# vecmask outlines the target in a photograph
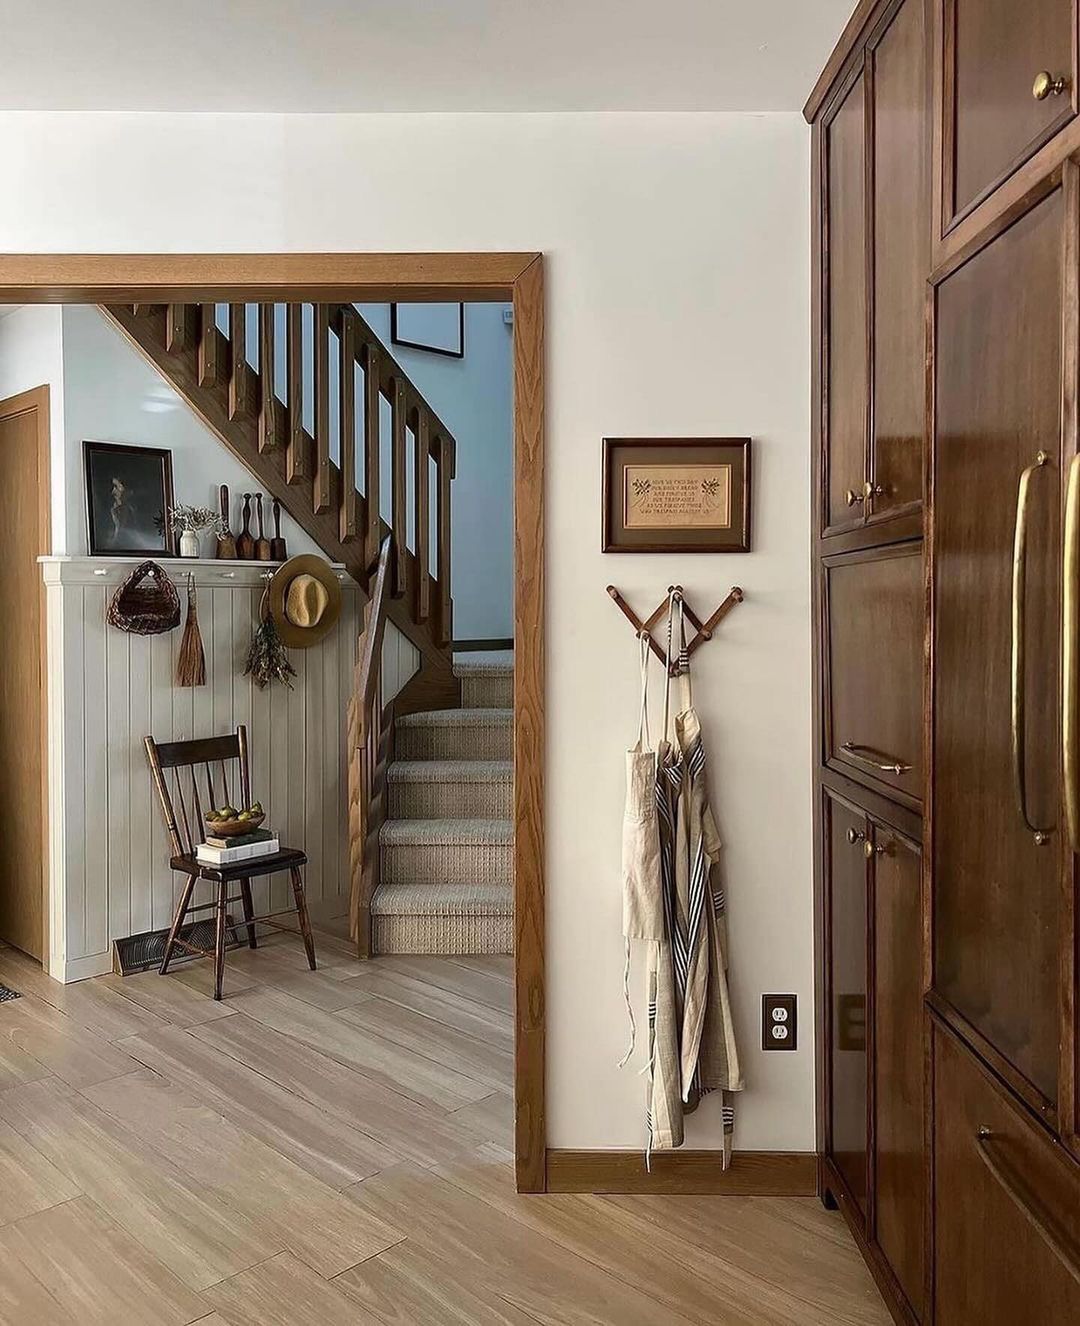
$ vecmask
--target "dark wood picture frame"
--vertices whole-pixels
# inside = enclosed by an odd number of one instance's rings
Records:
[[[142,557],[172,557],[176,555],[176,539],[169,520],[174,504],[171,449],[85,440],[83,444],[86,499],[88,550],[91,556]],[[162,523],[159,544],[128,545],[121,542],[108,542],[101,537],[102,522],[107,516],[95,499],[95,466],[98,459],[109,455],[127,457],[129,461],[140,456],[159,473],[160,480]],[[158,480],[154,478],[155,495]]]
[[[676,552],[681,553],[725,553],[750,551],[751,504],[751,438],[603,438],[602,552],[628,553]],[[625,469],[629,464],[683,468],[730,465],[729,522],[728,527],[667,525],[633,529],[625,524],[623,498]]]
[[[427,344],[408,339],[400,335],[399,326],[398,303],[391,303],[390,308],[391,330],[391,343],[395,345],[457,359],[463,359],[465,355],[465,323],[464,302],[457,302],[458,310],[458,350],[448,349],[437,345]]]

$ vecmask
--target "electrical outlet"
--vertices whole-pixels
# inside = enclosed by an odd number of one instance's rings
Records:
[[[764,994],[762,998],[762,1050],[795,1050],[797,1045],[797,1021],[796,998],[795,994]]]

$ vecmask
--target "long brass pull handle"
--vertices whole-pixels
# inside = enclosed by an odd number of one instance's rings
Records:
[[[1074,852],[1080,852],[1080,783],[1078,779],[1078,717],[1080,713],[1080,685],[1077,631],[1080,624],[1080,499],[1080,454],[1070,462],[1065,505],[1063,567],[1062,718],[1063,781],[1064,785],[1066,819],[1070,842]]]
[[[1032,478],[1037,470],[1047,465],[1049,454],[1040,449],[1034,462],[1022,471],[1018,485],[1014,539],[1011,617],[1011,737],[1015,791],[1019,811],[1025,825],[1031,831],[1036,845],[1044,845],[1049,839],[1052,830],[1038,828],[1030,819],[1027,806],[1026,771],[1026,696],[1025,673],[1026,619],[1026,579],[1029,497]]]
[[[898,776],[911,772],[912,766],[890,755],[876,750],[872,747],[846,741],[840,744],[840,750],[851,759],[877,771],[893,773]]]
[[[1031,1207],[1008,1173],[994,1156],[990,1145],[994,1135],[990,1129],[984,1126],[977,1129],[976,1144],[979,1156],[992,1176],[1031,1227],[1038,1235],[1073,1279],[1080,1283],[1080,1264],[1064,1237],[1056,1231],[1046,1219]]]

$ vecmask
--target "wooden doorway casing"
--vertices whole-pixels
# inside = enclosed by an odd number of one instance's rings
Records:
[[[4,859],[0,871],[0,938],[44,962],[48,953],[48,749],[44,590],[36,559],[50,550],[50,400],[48,386],[41,385],[0,402],[0,435],[10,430],[12,437],[0,437],[0,527],[9,564],[1,596],[9,645],[5,652],[0,700],[0,779],[5,785]],[[31,647],[36,635],[39,648]]]
[[[544,326],[543,261],[539,253],[436,253],[432,254],[150,255],[0,255],[0,303],[278,302],[299,301],[505,301],[513,304],[515,640],[514,703],[515,1044],[515,1140],[517,1189],[523,1193],[546,1190],[545,1056],[544,731]]]

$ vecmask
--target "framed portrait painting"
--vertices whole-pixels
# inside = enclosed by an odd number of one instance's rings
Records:
[[[83,441],[87,499],[89,553],[93,556],[175,556],[175,540],[169,521],[173,500],[171,451],[167,449],[89,441]]]
[[[604,438],[603,443],[603,552],[748,552],[750,548],[751,484],[751,441],[747,438],[684,438],[654,439]]]

